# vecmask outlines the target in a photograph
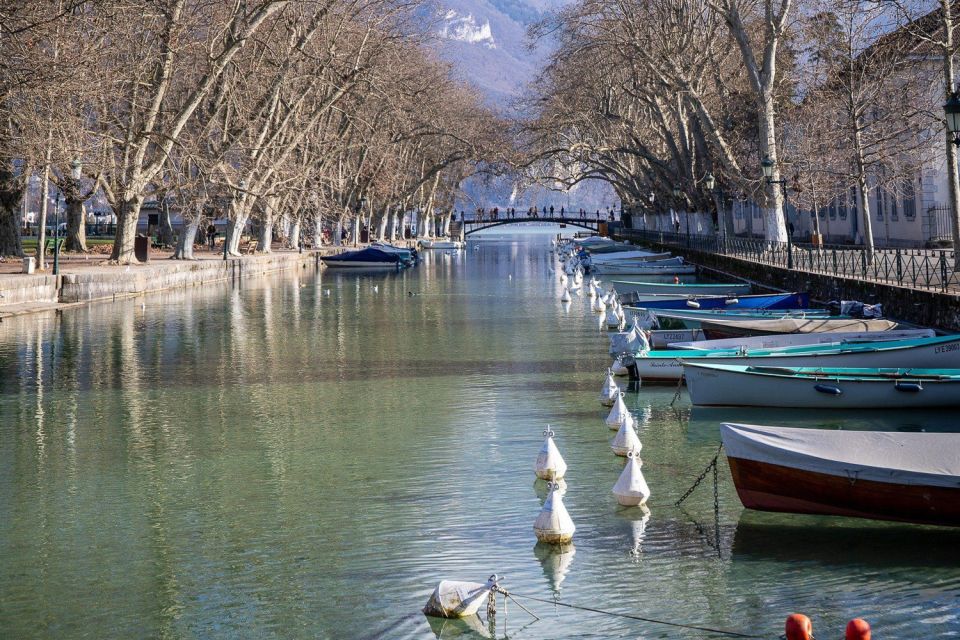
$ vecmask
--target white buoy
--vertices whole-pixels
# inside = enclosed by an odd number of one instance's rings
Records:
[[[545,480],[557,480],[562,478],[567,470],[567,466],[558,449],[553,439],[554,433],[548,425],[543,432],[545,439],[537,458],[535,466],[535,471],[538,478]]]
[[[492,575],[485,584],[481,583],[458,581],[441,581],[432,594],[422,611],[427,616],[446,618],[458,618],[476,615],[481,606],[486,604],[487,596],[497,583],[498,575]]]
[[[613,431],[619,431],[621,424],[626,424],[635,428],[637,424],[635,419],[628,410],[624,415],[623,422],[619,424],[611,424],[607,426]]]
[[[650,496],[650,491],[641,470],[642,464],[638,451],[632,451],[627,453],[628,461],[626,466],[613,487],[612,491],[616,497],[619,504],[626,506],[643,506]]]
[[[627,418],[624,417],[630,414],[623,400],[623,392],[619,392],[615,400],[612,408],[605,421],[607,425],[614,429],[618,429],[620,424]]]
[[[567,282],[567,277],[565,273],[561,271],[560,274],[560,279],[559,277],[560,284],[565,286]]]
[[[694,309],[698,309],[701,307],[700,303],[695,300],[691,299],[686,300],[686,305]]]
[[[604,406],[612,406],[615,402],[617,397],[619,397],[620,390],[614,379],[613,373],[611,369],[608,369],[606,378],[599,395],[600,403]]]
[[[629,374],[629,370],[625,367],[620,356],[617,356],[614,360],[610,368],[615,376],[626,376]]]
[[[606,306],[601,299],[598,298],[593,301],[593,311],[596,313],[601,314],[606,311]]]
[[[629,420],[624,420],[611,443],[611,448],[616,456],[626,456],[629,452],[634,450],[638,452],[642,449],[642,444],[637,435],[634,427],[635,422],[632,418]]]
[[[612,328],[614,329],[619,328],[621,321],[618,315],[617,315],[615,307],[610,307],[606,314],[606,323],[608,328]]]
[[[560,298],[561,302],[570,302],[572,299],[568,290],[565,286],[564,288]]]
[[[591,285],[590,284],[587,288],[587,293],[588,297],[592,299],[596,297],[596,293],[595,288]]]
[[[533,526],[536,537],[541,542],[552,544],[563,544],[571,541],[575,531],[575,526],[564,505],[562,495],[558,490],[558,485],[552,482],[550,492]]]

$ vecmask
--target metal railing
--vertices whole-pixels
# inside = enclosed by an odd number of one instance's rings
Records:
[[[906,249],[876,249],[871,253],[862,248],[826,245],[820,247],[804,243],[794,243],[790,248],[786,242],[774,242],[760,239],[729,236],[702,235],[624,229],[620,234],[628,239],[726,256],[792,270],[926,290],[957,293],[960,288],[960,279],[954,272],[954,252],[950,250]]]

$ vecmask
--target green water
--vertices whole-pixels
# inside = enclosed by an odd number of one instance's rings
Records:
[[[960,535],[948,529],[744,512],[721,465],[719,551],[715,546],[712,488],[700,487],[682,509],[671,506],[712,457],[718,444],[717,413],[692,413],[684,396],[671,408],[674,388],[649,386],[626,396],[639,420],[651,514],[617,507],[610,490],[623,465],[611,452],[598,398],[608,343],[583,298],[561,305],[546,241],[532,236],[518,243],[487,241],[454,256],[436,252],[417,268],[398,274],[360,275],[305,272],[245,282],[242,288],[215,286],[10,320],[0,323],[0,638],[393,638],[484,637],[464,624],[432,624],[418,612],[439,579],[483,580],[493,572],[506,574],[505,586],[518,593],[646,616],[778,637],[789,611],[807,612],[820,638],[839,638],[848,617],[866,616],[882,638],[945,638],[960,635]],[[497,617],[497,638],[702,638],[708,634],[526,602],[543,620],[534,623],[514,605]],[[537,545],[531,528],[544,496],[535,486],[532,467],[548,422],[568,463],[566,504],[577,526],[574,554],[557,555]],[[925,428],[923,415],[858,417],[814,416],[800,421],[866,427]]]

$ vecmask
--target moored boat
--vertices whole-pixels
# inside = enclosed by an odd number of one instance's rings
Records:
[[[669,348],[674,349],[705,350],[728,349],[764,349],[817,344],[860,343],[933,337],[937,334],[931,329],[895,329],[890,331],[870,332],[838,332],[781,334],[741,337],[711,340],[675,341],[669,342]],[[651,340],[652,345],[656,346],[656,342]],[[670,333],[656,331],[651,333]]]
[[[782,367],[753,366],[684,362],[684,376],[692,403],[699,406],[744,406],[790,408],[880,409],[887,408],[936,408],[960,406],[960,369],[929,369]]]
[[[590,266],[588,271],[593,274],[604,275],[653,275],[657,276],[668,275],[687,275],[696,273],[696,267],[693,265],[675,264],[671,262],[662,265],[658,262],[607,262]]]
[[[425,249],[463,249],[464,243],[455,240],[443,239],[424,239],[419,240],[420,246]]]
[[[687,329],[701,329],[703,322],[717,320],[724,321],[731,319],[739,321],[754,320],[764,320],[792,318],[802,319],[809,318],[831,318],[829,310],[813,309],[781,309],[777,310],[759,309],[663,309],[651,310],[641,306],[629,308],[649,315],[651,320],[655,319],[657,324],[664,326],[663,321],[677,325]]]
[[[730,424],[721,424],[721,436],[738,496],[746,508],[764,511],[843,516],[960,527],[960,434],[826,430]]]
[[[710,351],[697,351],[680,349],[640,351],[633,357],[625,357],[624,363],[632,377],[648,381],[678,381],[682,375],[684,363],[689,362],[772,367],[810,367],[865,368],[960,368],[960,335],[905,340],[849,344],[807,345],[750,351],[745,349],[729,349]]]
[[[355,251],[349,251],[334,255],[321,257],[321,259],[327,267],[336,268],[384,269],[396,269],[402,267],[404,262],[400,254],[373,248],[366,248]]]
[[[649,310],[656,309],[734,309],[805,309],[809,307],[809,295],[805,293],[786,293],[782,294],[764,294],[729,296],[692,296],[688,297],[672,296],[645,296],[642,301],[642,307]],[[630,302],[633,298],[637,298],[636,307],[641,307],[640,296],[633,294],[621,294],[621,302],[625,303]]]
[[[638,281],[613,280],[612,284],[618,293],[661,294],[668,294],[684,296],[699,295],[732,296],[749,293],[751,285],[746,283],[708,284],[693,283],[681,284],[662,283]]]
[[[776,334],[836,332],[865,332],[886,331],[898,328],[900,325],[894,321],[884,319],[826,318],[792,318],[766,319],[740,319],[732,318],[711,318],[700,321],[700,327],[708,339],[713,339]]]

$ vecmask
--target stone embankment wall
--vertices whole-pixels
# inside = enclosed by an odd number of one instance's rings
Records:
[[[36,303],[55,303],[58,299],[57,277],[50,275],[19,275],[8,277],[0,278],[0,306]]]
[[[869,282],[848,278],[787,269],[757,263],[732,257],[651,243],[652,248],[659,251],[670,251],[682,255],[690,262],[704,268],[748,280],[759,286],[779,290],[809,292],[813,299],[823,302],[834,300],[858,300],[869,303],[882,303],[886,316],[914,324],[950,331],[960,332],[960,296],[923,290]]]

